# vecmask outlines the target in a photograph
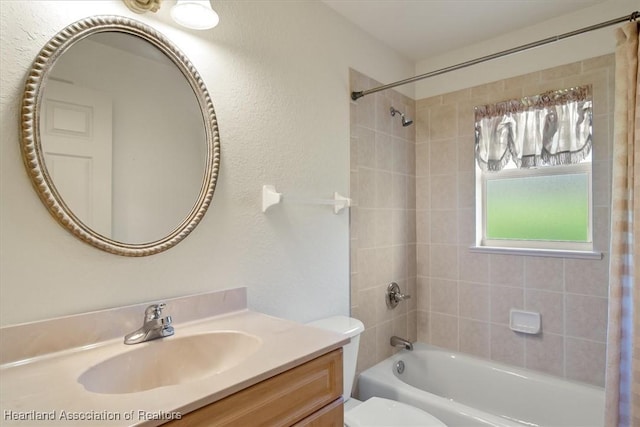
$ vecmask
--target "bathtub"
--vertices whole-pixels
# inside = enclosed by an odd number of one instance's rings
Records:
[[[358,380],[358,399],[365,400],[374,396],[387,398],[406,403],[425,410],[451,427],[520,427],[524,426],[557,427],[587,427],[604,425],[604,389],[555,377],[529,370],[518,368],[416,342],[413,351],[404,350],[361,373]],[[404,371],[398,374],[397,366],[400,361],[404,364]]]

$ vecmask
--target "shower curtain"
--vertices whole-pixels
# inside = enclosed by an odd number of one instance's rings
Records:
[[[615,57],[616,74],[615,79],[614,140],[612,176],[611,241],[610,255],[609,318],[607,340],[606,393],[605,426],[610,427],[623,427],[640,426],[640,288],[637,283],[640,276],[640,265],[634,265],[635,260],[640,254],[640,101],[638,51],[639,47],[638,22],[631,22],[616,30],[617,43]]]

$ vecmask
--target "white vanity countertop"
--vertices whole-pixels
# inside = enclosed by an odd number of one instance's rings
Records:
[[[127,351],[133,351],[141,346],[154,346],[159,340],[129,346],[124,344],[121,337],[94,344],[39,356],[21,361],[0,365],[0,423],[4,426],[83,425],[118,426],[140,425],[153,426],[169,421],[178,414],[185,414],[342,346],[347,342],[341,335],[293,322],[242,309],[230,313],[175,325],[175,335],[160,340],[178,339],[183,336],[216,331],[238,331],[257,336],[262,342],[260,348],[237,365],[225,371],[182,384],[161,387],[145,391],[125,394],[103,394],[87,391],[77,378],[89,368],[104,360]]]

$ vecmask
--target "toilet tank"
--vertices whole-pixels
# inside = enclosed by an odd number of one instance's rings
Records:
[[[351,397],[351,392],[355,377],[360,334],[364,331],[364,325],[360,320],[344,316],[335,316],[308,323],[308,325],[339,333],[352,340],[343,347],[343,396],[345,402]]]

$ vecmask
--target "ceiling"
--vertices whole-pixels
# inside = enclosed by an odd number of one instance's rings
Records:
[[[497,37],[525,27],[531,26],[558,16],[601,3],[607,0],[321,0],[326,4],[371,35],[412,60],[417,61],[435,56],[445,52]]]

